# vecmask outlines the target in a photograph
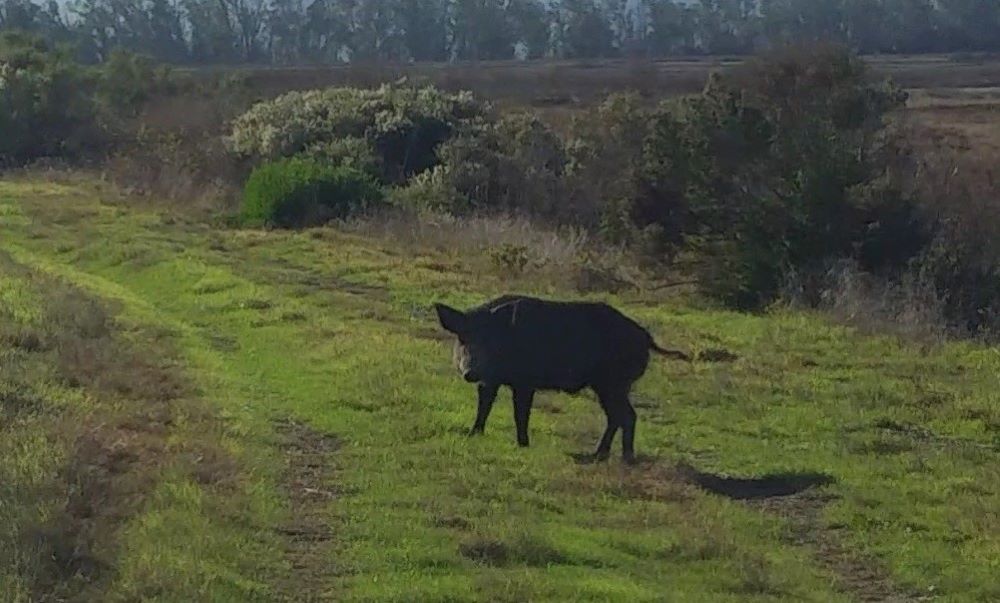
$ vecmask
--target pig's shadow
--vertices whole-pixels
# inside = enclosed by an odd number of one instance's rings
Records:
[[[716,475],[699,471],[688,465],[680,465],[677,469],[681,478],[707,491],[735,500],[753,500],[797,495],[811,488],[833,483],[835,479],[830,475],[814,472],[785,472],[769,474],[756,478],[736,478]]]
[[[686,464],[677,465],[672,472],[679,481],[691,484],[711,493],[735,500],[757,500],[797,495],[812,488],[831,484],[836,481],[831,475],[815,472],[785,472],[768,474],[753,478],[737,478],[717,475],[700,471]],[[589,465],[612,462],[614,458],[607,461],[597,461],[592,453],[569,455],[580,465]],[[639,469],[648,468],[657,465],[657,458],[638,454],[636,461],[631,466]]]

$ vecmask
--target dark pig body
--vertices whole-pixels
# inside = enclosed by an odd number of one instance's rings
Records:
[[[607,459],[617,429],[623,430],[623,455],[626,461],[633,462],[636,415],[628,397],[632,386],[647,370],[651,351],[679,359],[689,359],[684,353],[660,349],[647,330],[631,319],[605,303],[548,301],[524,296],[504,296],[464,313],[439,304],[435,307],[442,326],[458,337],[455,347],[455,363],[467,381],[477,383],[479,388],[479,410],[472,434],[482,433],[500,386],[509,386],[513,391],[518,442],[523,446],[528,446],[528,424],[535,391],[549,390],[573,393],[589,388],[595,392],[607,418],[607,428],[594,456],[600,460]]]

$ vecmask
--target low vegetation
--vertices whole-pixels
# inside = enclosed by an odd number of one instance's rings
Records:
[[[527,107],[403,81],[270,95],[241,76],[181,75],[123,51],[96,66],[81,65],[63,48],[20,34],[0,37],[0,127],[16,135],[0,140],[0,253],[0,589],[16,600],[660,600],[667,591],[684,600],[996,599],[999,429],[995,352],[984,345],[1000,328],[1000,283],[992,167],[969,153],[945,150],[939,132],[916,120],[906,94],[843,49],[822,47],[776,51],[715,73],[694,93],[671,99],[624,91],[583,106]],[[448,336],[434,324],[433,302],[465,307],[508,292],[609,301],[643,323],[665,346],[690,350],[694,364],[655,363],[637,387],[639,465],[577,466],[572,457],[591,448],[603,420],[584,396],[539,395],[531,450],[512,446],[511,412],[498,409],[483,440],[466,440],[476,395],[449,367]],[[37,162],[68,162],[76,172],[43,171]],[[95,165],[117,186],[93,178]]]
[[[434,247],[392,232],[362,237],[333,228],[269,232],[212,229],[170,211],[138,209],[113,190],[84,180],[62,185],[25,178],[0,185],[3,249],[28,270],[52,275],[121,310],[111,327],[81,325],[86,332],[123,331],[138,353],[194,387],[122,393],[120,412],[155,412],[158,399],[204,399],[210,414],[188,411],[165,426],[168,452],[203,426],[226,454],[181,456],[209,473],[203,479],[179,469],[154,472],[155,493],[113,520],[125,524],[102,558],[115,560],[109,579],[90,592],[138,594],[163,600],[268,600],[314,596],[343,600],[659,600],[665,591],[690,600],[841,600],[935,595],[959,602],[996,599],[994,510],[1000,501],[994,352],[962,342],[922,349],[894,338],[857,334],[814,313],[781,311],[761,317],[710,309],[640,290],[598,295],[640,319],[664,345],[690,350],[700,359],[693,364],[655,362],[637,390],[639,466],[576,466],[570,454],[589,452],[604,420],[587,397],[540,395],[532,427],[536,440],[528,451],[515,447],[510,405],[498,404],[484,440],[465,438],[475,411],[475,391],[453,373],[447,336],[436,325],[431,302],[467,307],[510,289],[547,296],[589,298],[531,266],[516,276],[473,247]],[[2,339],[5,352],[32,358],[39,372],[19,377],[43,397],[61,398],[45,376],[56,361],[32,351],[32,337],[20,331]],[[5,284],[3,311],[29,324],[44,306]],[[5,430],[4,446],[29,441],[31,429]],[[37,499],[31,494],[3,511],[31,514]],[[24,461],[30,468],[65,457],[34,454]],[[138,457],[169,464],[171,458],[140,447]],[[827,484],[791,498],[767,498],[815,484]],[[3,282],[22,278],[8,262]],[[3,455],[5,472],[24,455]],[[53,422],[59,413],[22,416]],[[19,364],[4,362],[5,375]]]
[[[263,164],[254,170],[246,182],[241,218],[245,224],[258,226],[267,225],[286,227],[298,227],[323,224],[337,218],[345,218],[375,209],[382,198],[382,191],[371,176],[347,166],[334,167],[305,158],[294,158]]]
[[[11,32],[1,32],[0,37],[0,126],[4,134],[0,147],[0,163],[20,162],[46,156],[75,156],[94,134],[97,129],[94,100],[88,92],[88,83],[81,67],[75,63],[67,52],[54,49],[42,39]]]
[[[704,293],[739,309],[761,309],[780,299],[815,306],[828,302],[844,262],[882,282],[882,287],[915,289],[893,299],[934,299],[935,310],[899,308],[892,313],[934,315],[942,333],[985,335],[995,330],[1000,286],[991,266],[992,225],[973,210],[988,193],[952,184],[953,158],[924,146],[901,112],[907,96],[891,83],[874,79],[863,63],[842,50],[829,46],[779,51],[712,76],[701,93],[653,104],[635,94],[617,94],[559,124],[536,112],[495,108],[471,95],[397,83],[372,89],[342,88],[292,93],[253,104],[245,86],[226,80],[204,89],[139,57],[120,53],[98,68],[81,67],[44,42],[18,34],[5,34],[3,46],[12,83],[6,113],[41,135],[7,138],[29,146],[5,151],[4,161],[18,165],[38,157],[102,161],[122,186],[208,205],[234,207],[242,197],[244,220],[290,227],[369,210],[384,195],[398,212],[458,215],[515,213],[552,228],[575,228],[608,246],[624,247],[663,280],[695,281]],[[276,190],[264,194],[262,183],[284,168],[260,164],[291,158],[344,168],[327,200],[284,217],[269,213],[288,201]],[[156,123],[155,102],[168,99],[211,104],[214,126]],[[69,85],[75,100],[46,108],[31,99],[56,98]],[[354,172],[367,173],[387,189],[379,194]],[[989,168],[962,166],[988,181]],[[168,104],[170,114],[202,114]],[[30,83],[52,89],[17,92]],[[975,197],[968,204],[949,201],[962,196]],[[244,187],[254,167],[262,170]],[[224,137],[216,128],[230,123]]]
[[[702,93],[651,106],[636,95],[619,94],[573,119],[562,133],[534,114],[521,111],[492,111],[467,96],[454,97],[428,89],[386,86],[371,92],[349,89],[291,95],[256,105],[236,121],[229,142],[234,152],[253,161],[275,156],[317,157],[317,149],[330,149],[322,160],[347,166],[375,165],[395,207],[412,212],[444,212],[461,215],[516,212],[553,226],[584,229],[609,244],[625,246],[664,272],[677,272],[680,262],[705,293],[739,309],[762,309],[793,290],[796,303],[819,304],[834,286],[836,267],[845,262],[890,284],[928,289],[943,303],[938,319],[957,332],[982,333],[992,312],[991,289],[971,274],[955,279],[945,278],[940,250],[955,235],[954,215],[926,195],[933,172],[912,167],[913,152],[899,116],[907,95],[889,81],[875,82],[863,62],[832,46],[778,52],[711,78]]]
[[[95,67],[83,66],[74,59],[70,49],[41,38],[14,31],[0,30],[0,127],[4,133],[0,148],[0,166],[19,165],[35,160],[56,158],[79,160],[94,159],[107,150],[115,139],[126,131],[126,119],[133,117],[151,97],[172,91],[180,82],[171,78],[169,70],[140,57],[123,52],[116,52],[107,63]]]
[[[9,236],[0,252],[0,498],[0,588],[5,601],[142,599],[177,600],[211,592],[231,600],[262,595],[270,589],[265,575],[278,573],[281,561],[265,555],[277,540],[268,534],[255,534],[247,522],[269,520],[270,493],[254,493],[255,478],[236,469],[241,455],[216,408],[199,398],[191,375],[182,370],[166,326],[142,321],[139,307],[122,307],[122,300],[103,298],[39,262],[12,257]],[[213,560],[221,554],[229,561],[224,569]],[[0,218],[0,223],[10,235],[10,222]]]

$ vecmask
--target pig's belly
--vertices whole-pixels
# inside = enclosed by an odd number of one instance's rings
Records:
[[[534,375],[531,380],[534,384],[534,389],[559,391],[574,394],[588,387],[589,383],[585,372],[577,371],[562,371],[545,375]]]

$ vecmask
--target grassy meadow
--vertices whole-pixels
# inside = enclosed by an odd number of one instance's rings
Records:
[[[702,353],[693,365],[656,360],[637,390],[639,467],[625,467],[616,454],[607,465],[577,465],[571,455],[592,449],[604,420],[591,396],[541,395],[536,405],[530,450],[516,448],[510,404],[499,403],[483,439],[464,436],[474,417],[475,393],[450,367],[450,343],[433,320],[431,302],[471,305],[511,290],[560,298],[581,295],[533,270],[510,275],[481,253],[406,243],[406,237],[362,236],[333,226],[295,233],[234,230],[130,199],[88,178],[26,175],[0,181],[0,590],[5,600],[200,601],[791,601],[914,600],[979,601],[1000,600],[1000,352],[974,343],[921,344],[856,332],[816,314],[781,309],[755,316],[716,310],[692,299],[649,290],[589,296],[609,300],[648,326],[662,344]]]

